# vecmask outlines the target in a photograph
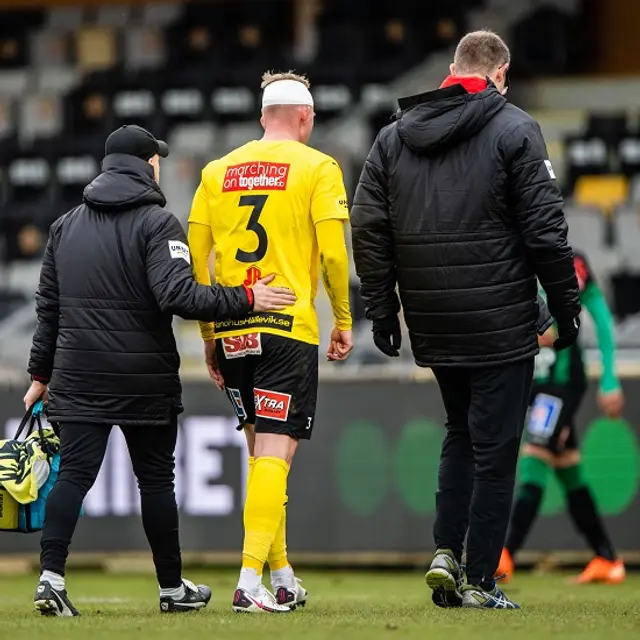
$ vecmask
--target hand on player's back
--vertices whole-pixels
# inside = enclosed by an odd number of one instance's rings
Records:
[[[254,302],[253,311],[257,312],[264,311],[280,311],[295,304],[297,298],[294,292],[290,289],[279,287],[269,287],[268,285],[274,280],[275,276],[273,274],[260,279],[253,287]]]
[[[347,359],[353,349],[353,338],[351,330],[345,331],[341,331],[336,328],[334,328],[331,334],[330,343],[327,353],[327,361],[343,361]]]

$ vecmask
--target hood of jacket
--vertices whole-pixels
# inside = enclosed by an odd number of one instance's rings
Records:
[[[112,154],[105,157],[102,164],[102,173],[95,178],[83,191],[83,202],[92,209],[105,212],[116,212],[125,211],[148,205],[157,205],[163,208],[166,204],[166,199],[154,177],[153,167],[147,162],[134,156],[122,154]]]
[[[459,83],[444,88],[399,100],[398,128],[399,134],[405,143],[414,150],[429,154],[442,152],[477,134],[506,105],[506,99],[490,82],[488,87],[481,92],[470,93]]]

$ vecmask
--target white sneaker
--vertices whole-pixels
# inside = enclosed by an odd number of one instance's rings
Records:
[[[288,585],[271,583],[275,594],[276,600],[278,604],[287,606],[293,610],[298,606],[303,607],[305,606],[308,598],[308,593],[306,589],[304,589],[299,578],[294,578],[294,583]]]
[[[234,595],[233,604],[233,610],[237,613],[287,613],[292,610],[290,606],[280,605],[272,594],[261,584],[253,590],[241,588],[237,588]]]

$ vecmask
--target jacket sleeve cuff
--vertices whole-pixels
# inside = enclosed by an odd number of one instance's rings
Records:
[[[246,293],[249,305],[249,311],[253,311],[254,307],[254,295],[253,291],[249,286],[245,285],[243,285],[245,292]]]
[[[43,384],[48,384],[51,378],[43,376],[35,374],[31,374],[31,380],[39,382]]]

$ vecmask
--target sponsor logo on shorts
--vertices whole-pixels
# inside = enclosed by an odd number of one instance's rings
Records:
[[[259,161],[253,161],[237,165],[228,166],[225,173],[222,189],[223,192],[230,192],[258,190],[286,190],[287,186],[290,164]]]
[[[287,421],[290,407],[291,395],[272,391],[255,388],[254,393],[255,411],[257,417],[285,422]]]
[[[185,243],[178,241],[173,241],[169,240],[168,243],[170,254],[172,259],[178,259],[182,258],[189,264],[191,264],[190,253],[189,247]]]
[[[247,418],[247,414],[243,403],[241,394],[239,389],[236,389],[227,387],[226,390],[229,398],[233,406],[235,412],[237,416],[240,421],[245,421]]]
[[[234,359],[252,355],[262,355],[261,334],[255,333],[246,335],[232,336],[222,338],[223,351],[226,359]]]
[[[290,315],[266,312],[260,313],[252,314],[245,318],[241,319],[219,321],[215,322],[215,328],[216,332],[229,332],[247,329],[271,328],[290,333],[293,329],[294,317]]]

